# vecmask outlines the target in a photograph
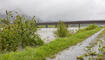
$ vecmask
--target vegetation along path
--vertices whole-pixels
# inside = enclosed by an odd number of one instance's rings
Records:
[[[98,36],[104,29],[103,29],[101,30],[88,38],[82,42],[77,44],[76,46],[73,46],[57,54],[55,58],[47,58],[47,60],[78,60],[76,59],[78,55],[79,56],[87,52],[84,50],[87,45],[88,47],[89,43],[90,43],[95,40],[96,40],[96,39]]]
[[[59,38],[47,44],[43,45],[39,47],[33,48],[28,47],[22,51],[10,52],[11,53],[1,54],[0,56],[0,60],[44,60],[48,57],[51,57],[56,54],[65,49],[70,47],[71,45],[71,47],[77,44],[78,43],[83,41],[88,37],[94,34],[95,32],[96,34],[93,36],[97,36],[95,35],[99,36],[97,35],[100,34],[100,33],[102,30],[99,32],[98,31],[102,28],[94,28],[96,29],[88,30],[82,30],[75,34],[69,37],[63,38]],[[94,39],[94,37],[89,37],[93,39],[89,40],[91,39],[86,40],[86,41],[85,45],[84,42],[82,46],[83,46],[87,45],[85,46],[89,45],[87,44],[88,40],[90,41]],[[79,52],[77,49],[74,48],[73,51],[74,49],[76,53],[78,51],[78,55],[81,50],[82,49],[83,49],[81,46],[81,44],[79,44],[81,48]],[[62,60],[62,59],[58,59],[58,60]],[[73,53],[74,55],[76,54],[74,53]],[[67,58],[66,55],[65,58]],[[66,59],[64,59],[64,60],[68,60]],[[67,53],[63,54],[64,55]],[[89,26],[88,28],[90,28]],[[96,33],[97,31],[98,33]],[[69,57],[71,57],[70,55]],[[69,60],[71,60],[70,58]]]

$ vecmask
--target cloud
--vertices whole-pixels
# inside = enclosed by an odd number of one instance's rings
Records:
[[[55,21],[60,19],[65,20],[89,20],[87,19],[93,20],[98,19],[96,20],[101,19],[105,19],[105,0],[0,0],[0,8],[10,9],[14,10],[12,9],[19,9],[23,11],[25,13],[31,16],[35,16],[34,15],[38,17],[39,16],[41,20],[46,20],[46,21],[50,20]]]

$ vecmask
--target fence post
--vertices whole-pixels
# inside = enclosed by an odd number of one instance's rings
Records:
[[[79,25],[79,31],[80,29],[80,23]]]

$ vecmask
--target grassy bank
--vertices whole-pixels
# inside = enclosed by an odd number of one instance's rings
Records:
[[[46,28],[46,25],[38,25],[38,28]],[[53,25],[48,25],[48,28],[55,28],[57,26]]]
[[[71,36],[72,37],[63,38],[59,38],[55,40],[50,43],[37,48],[28,48],[23,51],[19,52],[13,52],[5,54],[1,54],[0,56],[0,60],[45,60],[46,57],[50,57],[55,54],[71,46],[75,45],[80,42],[84,40],[88,37],[97,32],[101,29],[99,28],[91,30],[80,32],[78,32],[78,33]]]

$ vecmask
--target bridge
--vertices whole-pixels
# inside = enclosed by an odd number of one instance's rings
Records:
[[[85,21],[82,20],[78,21],[64,21],[64,25],[65,23],[67,27],[69,24],[78,24],[79,28],[80,26],[80,24],[105,24],[105,20],[83,20]],[[37,23],[37,25],[45,25],[46,27],[47,29],[48,27],[48,25],[55,25],[55,28],[57,26],[58,22],[39,22],[41,23]]]

